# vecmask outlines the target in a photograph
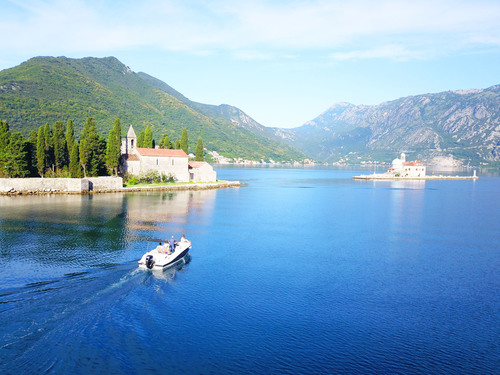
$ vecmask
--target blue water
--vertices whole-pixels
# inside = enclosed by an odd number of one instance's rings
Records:
[[[182,374],[498,374],[500,367],[500,176],[483,174],[477,181],[373,182],[351,180],[356,171],[317,167],[306,169],[268,168],[219,168],[219,178],[244,181],[243,187],[194,192],[123,194],[82,196],[0,197],[0,374],[87,374],[104,373],[145,374],[149,373]],[[184,234],[193,242],[190,259],[165,272],[138,271],[136,262],[147,249],[147,238]]]

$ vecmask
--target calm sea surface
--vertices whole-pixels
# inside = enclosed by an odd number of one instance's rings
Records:
[[[0,374],[154,374],[499,374],[500,363],[500,175],[480,175],[479,181],[375,182],[351,180],[358,171],[315,168],[306,169],[266,168],[218,168],[219,178],[245,181],[244,187],[198,192],[114,194],[83,196],[0,197]],[[137,269],[137,261],[147,249],[147,239],[184,234],[194,243],[187,263],[161,273]]]

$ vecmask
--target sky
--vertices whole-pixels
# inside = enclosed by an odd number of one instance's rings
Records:
[[[228,104],[238,107],[264,126],[287,128],[297,127],[316,117],[337,102],[372,105],[406,96],[470,88],[486,88],[500,83],[500,0],[376,0],[255,0],[140,0],[107,1],[103,0],[0,0],[0,70],[14,67],[35,56],[65,56],[70,58],[114,56],[135,72],[145,72],[163,81],[193,101],[209,104]]]

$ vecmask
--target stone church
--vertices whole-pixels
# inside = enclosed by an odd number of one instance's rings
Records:
[[[168,176],[173,176],[176,182],[215,182],[217,179],[216,174],[211,165],[205,162],[189,162],[189,156],[182,150],[151,148],[141,148],[137,147],[137,137],[131,124],[126,136],[122,141],[121,154],[122,152],[122,172],[134,175],[138,175],[147,171],[153,170]]]

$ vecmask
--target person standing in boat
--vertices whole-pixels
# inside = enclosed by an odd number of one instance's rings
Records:
[[[169,239],[170,251],[173,253],[175,249],[175,245],[178,243],[175,241],[173,234],[170,240]]]

